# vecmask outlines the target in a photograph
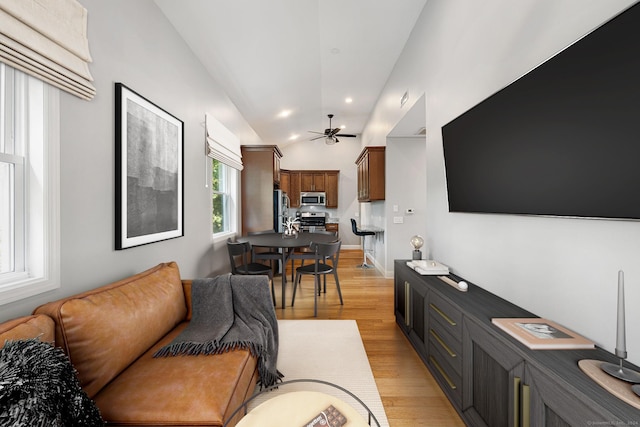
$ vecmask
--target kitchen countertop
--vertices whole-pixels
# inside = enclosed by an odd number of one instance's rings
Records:
[[[333,217],[327,217],[326,219],[326,223],[335,223],[335,224],[339,223],[339,218]]]

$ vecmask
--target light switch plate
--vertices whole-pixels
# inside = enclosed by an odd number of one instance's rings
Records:
[[[401,216],[394,216],[393,219],[394,224],[402,224],[404,222],[404,218]]]

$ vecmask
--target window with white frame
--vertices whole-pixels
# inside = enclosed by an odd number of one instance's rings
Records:
[[[205,152],[210,161],[206,167],[211,168],[212,226],[214,238],[221,238],[226,234],[235,233],[239,230],[238,221],[239,212],[238,208],[240,171],[243,169],[240,140],[222,124],[209,114],[205,114]]]
[[[11,302],[59,287],[59,90],[0,62],[0,304]]]
[[[217,234],[228,233],[237,231],[236,221],[237,215],[237,184],[239,172],[233,168],[216,159],[211,159],[212,171],[211,179],[212,199],[212,223],[213,235]]]

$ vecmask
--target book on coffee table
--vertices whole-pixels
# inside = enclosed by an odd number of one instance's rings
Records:
[[[318,414],[311,420],[302,427],[340,427],[346,424],[347,420],[345,416],[336,409],[335,407],[331,405],[327,408]]]
[[[551,350],[566,349],[591,349],[595,346],[593,342],[564,327],[544,318],[492,318],[492,323],[522,343],[535,350],[542,350],[547,349]]]

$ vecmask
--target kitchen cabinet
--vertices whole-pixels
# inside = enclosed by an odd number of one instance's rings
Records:
[[[338,208],[339,171],[335,170],[289,170],[289,190],[287,193],[290,199],[290,206],[294,208],[300,207],[300,192],[318,191],[326,193],[326,208]]]
[[[337,235],[335,236],[339,236],[339,224],[337,223],[326,223],[325,226],[326,231],[333,232]]]
[[[254,231],[260,231],[273,229],[273,190],[279,187],[281,178],[279,165],[282,154],[278,147],[274,145],[242,145],[241,152],[244,167],[241,174],[242,233],[246,233]]]
[[[467,425],[485,427],[546,426],[560,426],[628,424],[630,420],[637,421],[638,410],[610,394],[582,372],[578,366],[580,360],[589,359],[618,362],[614,355],[599,348],[575,350],[532,350],[491,323],[492,317],[537,317],[531,313],[469,282],[468,292],[461,292],[434,276],[418,274],[406,265],[406,260],[396,260],[394,266],[394,304],[396,322]],[[456,281],[462,278],[450,274]]]
[[[325,182],[325,173],[321,171],[303,171],[300,173],[301,183],[301,192],[321,192],[326,191]]]
[[[280,172],[280,189],[287,193],[287,195],[289,194],[290,190],[290,171],[281,169]]]
[[[337,208],[338,204],[339,172],[337,171],[325,171],[325,181],[326,203],[326,208]]]
[[[358,201],[363,202],[368,202],[381,200],[385,199],[385,146],[367,146],[362,151],[355,162],[357,166],[357,186]]]
[[[290,173],[290,182],[288,196],[290,200],[290,207],[300,207],[300,202],[301,204],[300,197],[301,189],[300,184],[301,186],[300,172],[291,170]]]

